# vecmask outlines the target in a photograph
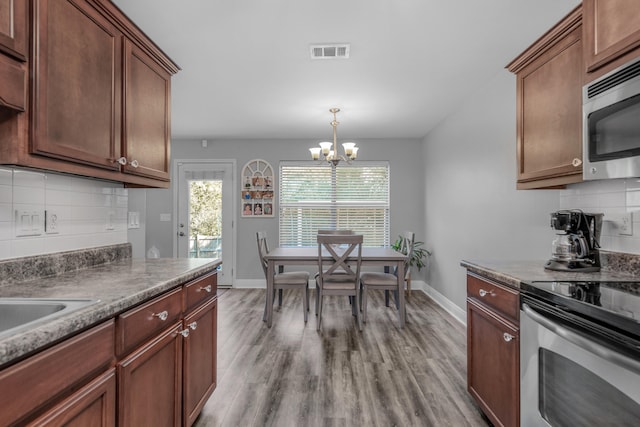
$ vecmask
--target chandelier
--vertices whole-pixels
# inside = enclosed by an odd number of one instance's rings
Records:
[[[321,160],[321,155],[326,162],[331,163],[335,166],[341,161],[345,161],[349,164],[357,158],[358,147],[352,142],[346,142],[342,144],[344,151],[344,155],[338,155],[337,146],[337,127],[339,123],[336,118],[336,114],[341,110],[338,108],[332,108],[329,110],[333,115],[333,121],[329,123],[333,126],[333,142],[319,142],[320,147],[314,147],[309,149],[313,160]]]

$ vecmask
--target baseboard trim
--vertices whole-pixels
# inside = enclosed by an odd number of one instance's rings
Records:
[[[467,325],[467,318],[466,311],[459,307],[439,292],[425,282],[421,281],[412,280],[412,290],[419,290],[423,292],[435,301],[440,306],[459,322],[465,326]]]

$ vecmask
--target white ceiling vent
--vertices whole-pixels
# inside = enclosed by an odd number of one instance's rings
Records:
[[[311,59],[345,59],[349,58],[350,44],[324,44],[322,45],[311,45],[310,47]]]

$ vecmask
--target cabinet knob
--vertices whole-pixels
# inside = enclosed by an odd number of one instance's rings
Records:
[[[140,163],[136,160],[134,160],[130,162],[130,165],[134,168],[138,168],[139,164]]]
[[[188,327],[192,330],[196,330],[197,326],[197,322],[195,321],[193,322],[189,324],[188,323]]]
[[[125,165],[127,164],[127,160],[126,157],[121,157],[115,160],[114,161],[114,162],[124,166]]]
[[[510,334],[505,332],[504,334],[503,332],[503,338],[505,342],[509,342],[513,340],[514,338],[514,336]]]
[[[578,167],[582,165],[582,160],[578,158],[574,158],[572,162],[572,164],[574,167]]]
[[[179,332],[183,337],[187,338],[189,335],[189,329],[185,329]]]
[[[481,289],[479,290],[479,294],[481,297],[485,297],[486,295],[495,296],[495,294],[493,290],[485,291],[487,290]]]
[[[152,317],[156,317],[160,319],[162,321],[166,321],[168,317],[168,310],[167,312],[166,310],[156,314],[155,312],[152,316]]]
[[[201,287],[197,290],[199,291],[203,291],[203,290],[207,292],[207,293],[211,293],[212,289],[212,286],[210,285],[208,285],[204,287]]]

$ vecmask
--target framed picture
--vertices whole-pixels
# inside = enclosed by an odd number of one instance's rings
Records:
[[[274,178],[272,166],[264,160],[258,159],[248,161],[242,169],[241,184],[242,182],[241,197],[241,207],[242,217],[252,218],[261,217],[274,217]]]

